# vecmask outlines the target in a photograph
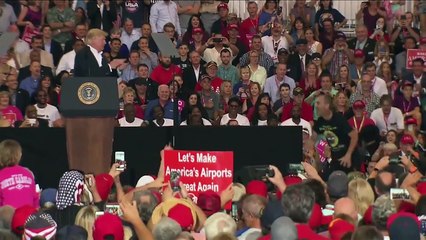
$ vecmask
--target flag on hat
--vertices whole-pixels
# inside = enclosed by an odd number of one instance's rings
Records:
[[[38,212],[31,214],[28,218],[25,224],[25,228],[24,233],[25,239],[29,240],[35,237],[42,237],[47,240],[54,238],[57,229],[57,225],[55,221],[53,219],[48,213],[41,212]]]

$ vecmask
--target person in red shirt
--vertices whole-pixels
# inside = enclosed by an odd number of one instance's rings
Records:
[[[172,80],[174,75],[178,75],[182,76],[182,70],[177,66],[171,63],[171,57],[165,55],[161,53],[159,53],[159,59],[160,65],[154,68],[151,74],[151,79],[156,82],[160,85],[164,84],[166,85]]]
[[[245,37],[249,41],[251,46],[251,38],[259,32],[258,25],[258,4],[254,1],[249,1],[247,5],[247,11],[249,15],[249,17],[243,21],[240,25],[240,34]]]
[[[363,100],[356,100],[353,104],[352,108],[354,113],[354,116],[348,120],[349,125],[353,128],[359,133],[360,133],[362,129],[366,126],[375,125],[374,121],[367,116],[366,113],[365,108],[366,106]]]
[[[293,106],[296,105],[300,105],[301,107],[301,118],[302,118],[311,123],[312,126],[313,122],[313,110],[312,106],[311,106],[305,102],[304,101],[304,90],[300,87],[296,87],[293,91],[293,100],[294,100],[292,104],[288,104],[283,107],[283,111],[281,118],[281,122],[282,122],[290,118],[291,118]]]
[[[220,94],[220,88],[223,81],[221,78],[217,77],[217,73],[218,69],[217,63],[213,61],[210,61],[206,66],[206,70],[207,74],[212,80],[211,79],[211,84],[212,90],[218,94]],[[199,82],[196,85],[195,90],[198,92],[202,90],[202,88]]]

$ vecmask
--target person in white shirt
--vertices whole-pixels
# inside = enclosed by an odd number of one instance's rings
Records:
[[[130,52],[131,48],[131,47],[134,41],[139,40],[139,39],[141,36],[141,32],[134,29],[134,25],[132,20],[130,19],[126,19],[123,26],[124,31],[122,33],[120,39],[122,43],[123,44],[125,44],[128,48]]]
[[[170,0],[162,0],[164,1],[159,1],[154,4],[151,8],[149,21],[152,28],[152,32],[155,33],[163,32],[163,28],[165,24],[169,23],[169,22],[174,24],[176,28],[176,31],[180,37],[183,35],[181,31],[180,21],[178,15],[178,11],[177,4]]]
[[[280,126],[301,126],[302,128],[301,130],[307,129],[309,136],[312,136],[312,129],[311,124],[307,121],[301,118],[301,107],[298,105],[294,105],[293,109],[292,110],[292,118],[286,120],[281,123]]]
[[[83,41],[80,39],[76,39],[73,45],[73,50],[63,55],[60,60],[56,69],[56,74],[57,76],[60,72],[65,71],[70,72],[74,70],[75,56],[77,51],[81,50],[85,45]]]
[[[375,123],[379,130],[381,135],[385,136],[389,130],[394,130],[398,132],[398,133],[402,133],[404,129],[404,117],[400,109],[396,108],[397,107],[392,107],[393,103],[392,99],[390,95],[383,95],[380,100],[380,106],[382,107],[377,109],[372,112],[370,117]]]
[[[377,94],[380,98],[381,97],[384,95],[389,93],[387,87],[385,80],[376,76],[376,66],[375,64],[371,62],[367,62],[365,65],[365,70],[372,80],[372,86],[373,92]],[[357,88],[361,88],[360,82],[359,80],[357,87]]]
[[[53,127],[56,121],[61,119],[61,115],[56,107],[47,103],[47,93],[43,90],[38,90],[36,96],[36,102],[38,102],[34,105],[37,110],[37,118],[44,119],[48,121],[49,127]]]
[[[238,113],[240,106],[241,108],[241,103],[238,97],[234,97],[230,99],[229,98],[228,105],[229,110],[227,114],[223,115],[222,119],[221,117],[220,125],[227,125],[231,121],[235,121],[238,123],[235,125],[244,126],[250,126],[250,122],[249,122],[248,118]]]
[[[222,64],[221,57],[220,59],[220,54],[223,49],[227,49],[230,50],[231,54],[231,62],[235,55],[233,50],[230,48],[224,46],[226,45],[230,46],[229,41],[227,38],[222,36],[222,34],[215,34],[207,41],[206,45],[208,48],[205,48],[204,52],[203,53],[203,60],[206,62],[215,61],[218,66]],[[214,47],[210,48],[209,47],[213,46]]]
[[[196,105],[191,108],[187,118],[188,119],[184,121],[179,125],[182,126],[199,126],[197,125],[204,126],[212,126],[211,122],[208,120],[202,117],[202,115],[201,111],[198,106],[197,107]]]
[[[175,125],[173,119],[170,119],[164,118],[164,109],[160,105],[156,105],[158,106],[153,107],[153,115],[154,119],[152,122],[153,125],[159,127],[167,127]]]
[[[290,87],[290,92],[292,92],[296,85],[294,79],[290,78],[291,77],[286,76],[287,68],[287,64],[285,63],[278,63],[276,70],[276,74],[266,79],[265,85],[264,88],[264,92],[269,94],[271,97],[273,103],[275,103],[280,97],[279,90],[279,86],[284,83],[287,83]]]
[[[272,31],[272,35],[270,36],[266,36],[262,37],[262,43],[264,50],[264,52],[270,55],[275,63],[279,62],[278,61],[278,50],[282,48],[289,50],[289,47],[293,42],[292,38],[285,30],[283,35],[282,33],[283,31],[283,27],[282,25],[278,23],[274,23],[273,26]]]
[[[129,103],[124,105],[124,117],[118,119],[119,126],[122,127],[141,127],[141,126],[144,121],[145,120],[135,117],[135,108],[133,104]]]

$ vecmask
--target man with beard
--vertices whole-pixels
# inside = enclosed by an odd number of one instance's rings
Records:
[[[171,63],[171,59],[170,56],[166,56],[162,53],[159,53],[159,59],[160,65],[154,68],[151,74],[151,79],[156,82],[160,85],[162,84],[166,84],[166,85],[172,80],[174,75],[178,75],[182,76],[182,70],[177,66]]]

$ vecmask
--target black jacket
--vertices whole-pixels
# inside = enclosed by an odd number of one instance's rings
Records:
[[[287,76],[291,77],[295,82],[299,82],[302,76],[301,61],[300,57],[298,53],[293,53],[295,54],[291,54],[288,59],[287,70],[288,71]],[[307,66],[311,60],[311,56],[309,54],[305,54],[305,71]]]
[[[59,42],[55,41],[56,40],[51,40],[50,53],[52,54],[53,58],[53,62],[55,66],[57,66],[64,52],[63,51],[62,47]],[[43,50],[45,50],[44,48]]]
[[[113,22],[116,21],[117,15],[116,5],[114,2],[116,1],[110,1],[110,9],[108,12],[104,6],[102,16],[101,15],[100,10],[97,5],[97,0],[90,0],[87,4],[87,15],[90,20],[90,22],[89,29],[96,28],[98,28],[103,30],[109,33],[109,32],[113,27]],[[102,28],[101,29],[101,24],[102,24]]]
[[[88,46],[87,46],[82,49],[76,53],[74,68],[74,76],[77,77],[100,77],[111,76],[111,71],[108,64],[107,60],[104,58],[102,58],[102,65],[100,68],[97,61],[95,57]]]
[[[192,65],[189,65],[183,72],[183,83],[182,90],[185,92],[193,92],[195,89],[197,83],[197,79]],[[198,80],[201,80],[201,76],[205,74],[206,74],[206,70],[204,66],[200,65],[200,69],[199,73]]]
[[[366,43],[364,46],[363,50],[365,57],[365,62],[370,62],[374,61],[375,53],[374,54],[376,43],[376,41],[372,39],[368,38]],[[357,50],[355,49],[356,47],[357,40],[355,37],[347,42],[349,48],[353,50]]]

